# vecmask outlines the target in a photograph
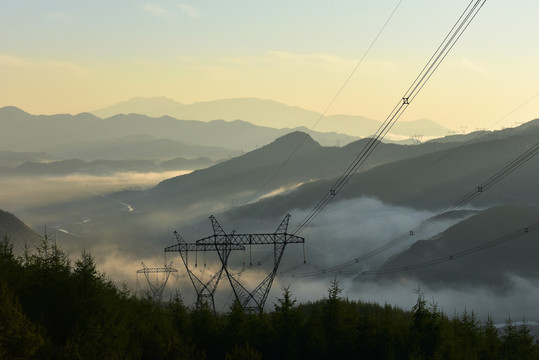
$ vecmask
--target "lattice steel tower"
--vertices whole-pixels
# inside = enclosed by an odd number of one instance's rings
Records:
[[[162,268],[148,268],[142,261],[143,268],[137,271],[137,274],[142,273],[144,274],[150,289],[150,291],[152,298],[155,302],[161,302],[162,298],[162,294],[167,283],[170,275],[173,272],[178,272],[177,269],[172,268],[172,261],[168,266],[166,265]],[[160,280],[158,276],[154,279],[150,279],[150,274],[158,274],[163,273],[164,277]]]
[[[233,290],[236,299],[246,311],[262,311],[283,256],[286,245],[294,243],[304,244],[304,238],[287,233],[290,214],[287,214],[274,233],[252,234],[238,234],[234,232],[227,234],[222,228],[214,216],[210,216],[214,234],[192,243],[187,243],[175,232],[178,244],[165,248],[165,252],[179,252],[197,294],[197,302],[205,299],[210,300],[215,311],[214,294],[224,271]],[[273,245],[273,267],[267,276],[256,286],[254,290],[250,291],[239,281],[239,276],[230,270],[228,262],[231,251],[238,250],[245,250],[245,247],[255,245]],[[222,267],[212,276],[208,282],[204,283],[190,270],[188,262],[188,252],[217,251]]]

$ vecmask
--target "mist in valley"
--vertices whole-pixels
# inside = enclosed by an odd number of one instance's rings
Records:
[[[56,204],[95,196],[96,193],[103,194],[115,193],[125,189],[143,189],[155,186],[156,183],[169,178],[189,173],[191,171],[174,171],[141,173],[135,172],[117,173],[101,176],[96,176],[80,174],[75,174],[63,176],[0,176],[0,196],[4,210],[18,212],[28,209]]]
[[[407,145],[381,143],[363,168],[313,222],[298,235],[305,238],[305,245],[288,244],[266,304],[268,311],[287,285],[300,302],[314,301],[326,296],[330,282],[336,279],[349,299],[386,303],[410,309],[417,299],[418,288],[447,313],[474,310],[481,319],[491,316],[500,321],[508,317],[535,320],[534,297],[538,289],[532,260],[517,261],[519,253],[533,253],[533,245],[500,247],[501,251],[464,259],[419,271],[387,276],[364,276],[362,272],[381,269],[396,261],[406,265],[459,250],[507,230],[494,227],[507,221],[507,227],[522,226],[518,220],[521,210],[527,219],[535,217],[537,193],[531,192],[538,164],[531,161],[481,196],[386,251],[357,262],[353,261],[399,237],[435,216],[450,203],[475,187],[525,150],[534,146],[539,128],[537,120],[525,125],[487,135],[451,136],[436,141]],[[84,250],[91,253],[101,271],[119,284],[124,284],[134,293],[141,294],[148,289],[146,278],[136,272],[144,266],[162,267],[171,263],[178,272],[170,275],[163,299],[179,292],[188,305],[193,305],[196,295],[179,253],[163,253],[166,247],[176,244],[175,230],[189,243],[213,234],[209,216],[214,214],[226,233],[274,233],[285,215],[291,213],[288,234],[292,233],[369,139],[362,139],[341,147],[322,146],[307,134],[293,130],[243,155],[236,148],[226,153],[214,148],[189,146],[190,158],[195,159],[211,150],[215,162],[221,154],[230,159],[189,170],[146,171],[146,163],[129,162],[137,171],[118,171],[128,162],[107,163],[106,174],[80,173],[77,161],[66,161],[63,175],[50,176],[50,157],[45,154],[5,152],[2,162],[13,170],[11,174],[0,178],[2,208],[15,214],[40,235],[46,234],[75,260]],[[252,246],[245,250],[232,252],[229,261],[230,270],[247,289],[254,289],[273,268],[273,246]],[[189,268],[203,281],[209,280],[222,266],[216,252],[208,252],[189,255]],[[119,141],[97,132],[98,140],[86,142],[88,154],[103,155],[101,147],[105,141],[123,149],[118,156],[123,156],[144,145],[137,136]],[[160,158],[145,159],[156,165],[178,160],[177,167],[195,163],[178,157],[177,143],[152,153]],[[217,308],[225,312],[234,296],[227,278],[223,276],[215,296]],[[31,168],[34,173],[22,176],[15,171],[18,167]],[[497,213],[489,210],[501,205],[514,206]],[[259,128],[266,139],[276,134]],[[212,125],[222,129],[231,124],[218,122]],[[17,243],[17,251],[22,252],[25,244]],[[511,254],[506,262],[500,260],[506,253]],[[117,137],[122,132],[111,125]],[[152,119],[171,123],[174,119]],[[27,113],[28,122],[37,120]],[[126,124],[131,116],[121,116]],[[47,121],[55,122],[56,116],[50,116]],[[282,163],[292,152],[293,157]]]
[[[188,212],[179,211],[172,213],[165,211],[145,212],[122,201],[116,191],[127,188],[142,192],[154,186],[165,177],[182,174],[175,172],[148,174],[119,174],[107,177],[72,176],[68,177],[11,179],[14,212],[41,234],[45,231],[74,259],[85,249],[93,255],[100,270],[119,284],[125,284],[132,292],[141,294],[148,290],[146,278],[137,272],[144,264],[149,267],[162,267],[172,262],[178,273],[171,273],[163,298],[167,299],[178,291],[188,304],[194,304],[196,297],[179,253],[163,253],[164,248],[177,243],[172,231],[177,230],[188,243],[213,234],[206,204],[190,204]],[[300,235],[305,237],[305,265],[303,261],[303,247],[299,244],[288,245],[266,305],[268,311],[281,296],[283,287],[289,286],[293,296],[301,302],[315,301],[326,296],[331,281],[336,280],[343,289],[343,295],[353,300],[392,304],[409,310],[416,302],[418,288],[430,300],[435,302],[448,314],[474,310],[483,321],[488,315],[501,322],[506,318],[537,320],[535,298],[539,291],[539,281],[511,274],[506,275],[512,284],[510,291],[502,291],[488,287],[448,287],[430,286],[404,273],[391,280],[359,275],[364,271],[378,268],[388,259],[409,247],[414,241],[409,240],[379,255],[333,273],[304,276],[309,273],[347,262],[392,240],[436,214],[435,210],[420,210],[410,207],[390,205],[375,198],[364,197],[334,202],[307,228]],[[254,289],[271,269],[272,258],[267,259],[272,247],[252,247],[250,258],[247,251],[233,252],[230,257],[231,272],[241,273],[240,279],[247,289]],[[228,203],[212,205],[222,210],[214,214],[227,233],[235,230],[239,233],[273,233],[285,214],[258,219],[232,216],[235,207]],[[63,223],[52,211],[48,213],[37,209],[55,209],[58,199],[76,200],[91,198],[105,208],[78,208],[73,223]],[[441,221],[415,236],[413,240],[428,239],[484,209],[468,207]],[[216,253],[190,255],[190,267],[202,280],[210,278],[221,266]],[[222,311],[227,310],[233,295],[228,279],[223,277],[216,293],[216,307]],[[289,232],[308,214],[306,210],[290,209],[291,218]],[[99,216],[99,211],[106,209],[113,212]],[[281,194],[290,190],[284,188],[274,192]],[[26,203],[16,202],[15,198],[26,199]],[[113,222],[105,221],[112,216]],[[36,197],[29,196],[34,191]]]

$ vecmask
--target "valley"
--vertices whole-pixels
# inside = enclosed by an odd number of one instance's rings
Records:
[[[305,132],[290,131],[248,152],[212,149],[206,145],[183,145],[178,142],[169,149],[156,147],[154,142],[147,145],[153,151],[137,152],[149,138],[136,136],[115,142],[117,151],[103,145],[114,140],[94,132],[93,140],[81,139],[86,146],[78,147],[78,160],[62,159],[77,142],[59,144],[53,149],[49,140],[36,144],[33,137],[21,142],[18,151],[4,151],[2,159],[5,208],[30,225],[37,235],[46,231],[69,253],[75,254],[85,249],[95,255],[100,267],[115,280],[137,289],[134,274],[141,261],[158,264],[172,260],[181,267],[180,259],[162,255],[164,247],[174,244],[173,231],[177,231],[190,241],[206,236],[210,230],[207,216],[214,214],[228,231],[257,232],[271,230],[287,212],[292,213],[291,228],[301,220],[327,190],[354,156],[367,144],[368,139],[360,139],[341,146],[324,146]],[[533,261],[523,260],[521,253],[532,254],[533,243],[521,242],[509,243],[489,257],[505,256],[508,261],[496,261],[497,267],[488,266],[487,258],[473,257],[462,261],[462,273],[451,271],[453,263],[438,266],[433,273],[430,269],[394,276],[364,277],[362,272],[416,262],[480,243],[511,228],[522,226],[523,216],[499,216],[501,209],[511,215],[523,212],[535,214],[539,198],[534,186],[539,164],[534,158],[485,192],[422,232],[381,254],[349,266],[347,262],[370,252],[438,214],[453,201],[487,179],[524,151],[534,146],[539,132],[539,121],[532,121],[515,128],[460,136],[452,135],[412,145],[381,143],[339,196],[302,235],[306,238],[307,263],[303,265],[301,251],[292,248],[287,251],[276,284],[296,284],[301,299],[308,300],[319,282],[341,277],[350,292],[379,302],[382,287],[367,295],[363,290],[385,284],[390,288],[408,287],[416,281],[434,293],[471,286],[505,297],[519,285],[518,278],[536,282]],[[170,289],[181,287],[189,294],[189,285],[184,275],[170,281]],[[448,244],[473,233],[481,234],[459,245],[432,245],[442,240]],[[204,255],[208,273],[219,262],[215,255]],[[246,272],[256,284],[257,273],[267,265],[263,263]],[[414,297],[401,295],[390,301],[405,306]],[[232,254],[231,265],[242,269],[242,255]],[[231,290],[219,289],[217,296],[223,303]],[[254,251],[253,258],[265,258],[264,252]],[[463,235],[448,235],[463,226]],[[501,228],[484,225],[489,223],[505,225]],[[56,118],[52,116],[46,119],[54,126]],[[17,117],[24,113],[7,109]],[[135,124],[141,117],[130,115]],[[106,160],[101,159],[104,153],[112,154]],[[17,120],[8,119],[14,129]],[[117,134],[107,125],[109,135]],[[0,109],[6,119],[6,109]]]

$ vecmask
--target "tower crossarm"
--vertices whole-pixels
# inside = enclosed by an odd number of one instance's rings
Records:
[[[145,268],[143,269],[137,270],[137,273],[163,273],[178,272],[178,270],[174,268]]]
[[[299,243],[304,243],[305,239],[298,236],[285,233],[264,233],[260,234],[229,234],[217,236],[214,235],[206,237],[196,241],[196,245],[211,245],[215,246],[224,245],[228,246],[235,245],[241,246],[244,245],[265,245]]]
[[[245,247],[241,245],[231,244],[217,244],[217,247],[214,243],[208,244],[203,243],[201,244],[195,243],[183,243],[170,246],[165,248],[164,252],[186,252],[209,251],[218,251],[227,249],[228,250],[245,250]]]
[[[153,268],[148,267],[142,262],[143,268],[137,271],[137,273],[143,273],[145,276],[151,291],[153,300],[157,302],[161,301],[162,294],[165,287],[168,281],[170,274],[174,272],[178,272],[178,270],[172,267],[172,261],[169,265],[165,265],[165,267],[151,267]],[[154,273],[165,273],[165,278],[161,281],[151,281],[149,274]]]

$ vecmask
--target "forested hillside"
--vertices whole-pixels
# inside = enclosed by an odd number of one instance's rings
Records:
[[[393,307],[341,298],[341,289],[336,281],[328,284],[327,296],[315,302],[296,304],[292,289],[284,288],[281,298],[275,300],[273,311],[259,314],[244,313],[240,305],[235,304],[225,313],[214,314],[206,304],[193,308],[186,307],[179,294],[164,304],[156,304],[148,298],[136,297],[125,289],[121,289],[97,270],[91,255],[85,252],[74,262],[57,246],[44,239],[36,251],[19,257],[14,256],[10,239],[5,235],[0,244],[0,359],[297,359],[301,358],[322,359],[538,359],[539,347],[525,326],[514,326],[509,319],[504,329],[498,330],[491,321],[481,324],[472,312],[449,316],[441,312],[435,303],[430,303],[419,293],[416,305],[409,311]]]
[[[37,246],[40,242],[40,236],[13,214],[0,209],[0,236],[4,234],[9,234],[11,240],[14,246],[14,252],[19,255],[24,249],[27,246],[31,248]]]

